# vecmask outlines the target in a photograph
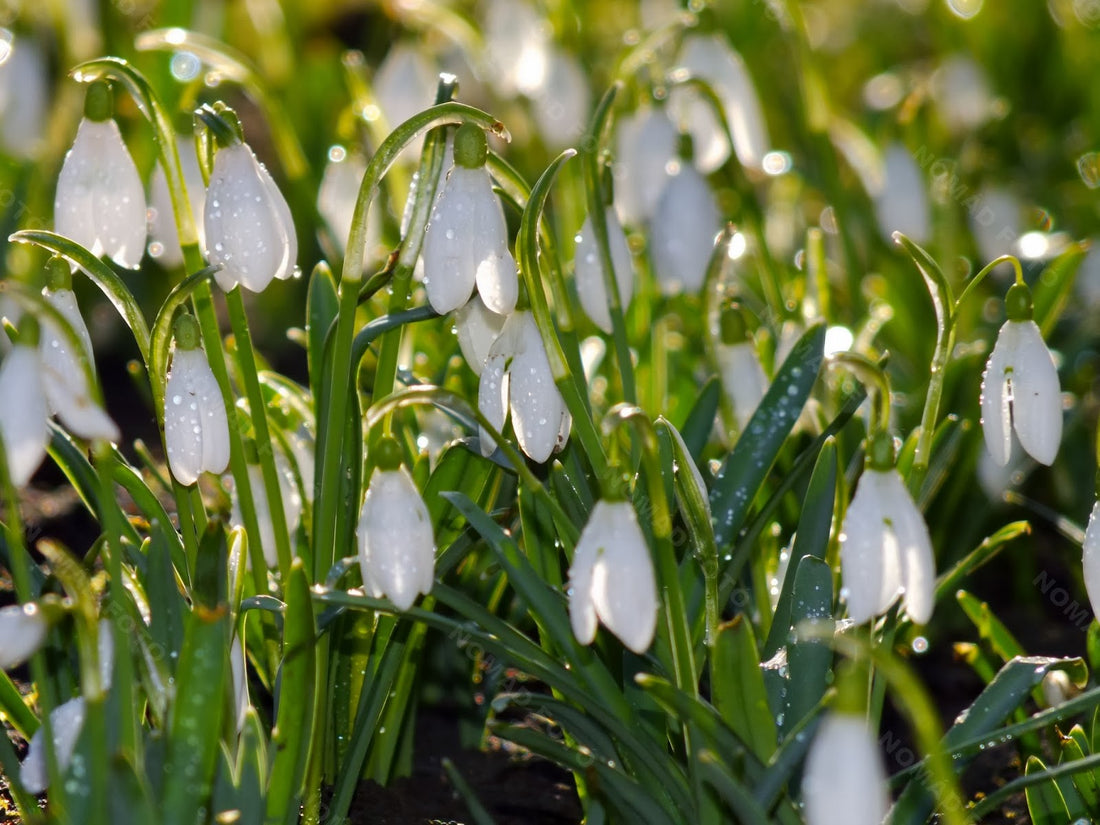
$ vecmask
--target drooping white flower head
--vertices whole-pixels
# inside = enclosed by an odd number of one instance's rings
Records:
[[[1093,615],[1100,615],[1100,500],[1092,509],[1085,533],[1082,547],[1083,553],[1083,575],[1089,600],[1093,610]]]
[[[932,78],[932,94],[941,117],[951,132],[958,134],[972,131],[982,125],[993,113],[993,97],[988,80],[981,66],[968,56],[956,55],[945,60]]]
[[[991,261],[1003,255],[1012,254],[1022,233],[1021,227],[1022,205],[1012,192],[1006,188],[998,186],[987,186],[980,191],[975,207],[968,209],[969,223],[980,255],[984,261]],[[1005,262],[999,268],[1006,269],[1009,265]]]
[[[925,625],[931,617],[933,608],[935,564],[930,537],[923,518],[896,469],[869,465],[862,476],[845,516],[841,534],[841,569],[843,586],[847,593],[848,612],[853,622],[861,624],[886,611],[900,594],[905,611],[914,622]]]
[[[889,241],[898,230],[917,243],[925,243],[931,235],[931,216],[926,186],[915,160],[906,147],[898,142],[889,146],[884,154],[883,163],[884,176],[881,190],[878,194],[872,193],[877,221],[883,237]]]
[[[74,347],[70,338],[46,316],[42,319],[38,350],[42,375],[41,380],[50,413],[55,414],[69,431],[80,438],[116,441],[121,437],[117,426],[92,396],[84,364],[94,365],[91,338],[71,288],[71,275],[68,264],[60,258],[52,258],[47,266],[48,287],[42,292],[45,299],[69,323],[79,340],[79,347]]]
[[[629,650],[641,655],[651,644],[656,626],[658,607],[657,591],[652,559],[632,505],[627,501],[600,500],[594,507],[577,543],[569,576],[569,610],[573,632],[580,643],[589,644],[594,640],[599,619]]]
[[[554,46],[549,52],[547,70],[543,83],[531,96],[533,113],[541,139],[549,148],[557,150],[574,145],[584,133],[590,113],[591,101],[587,75],[575,56]]]
[[[543,86],[548,70],[551,46],[549,23],[529,3],[516,0],[490,0],[485,5],[484,33],[486,66],[484,74],[501,97],[510,98],[517,94],[534,95]]]
[[[145,249],[146,235],[146,207],[144,189],[136,167],[123,141],[117,124],[112,118],[111,92],[106,82],[96,82],[88,89],[85,112],[72,147],[66,155],[59,177],[55,196],[54,223],[57,232],[81,244],[97,256],[106,255],[123,267],[138,268]]]
[[[739,307],[731,306],[724,309],[719,322],[720,328],[719,339],[715,346],[715,351],[722,388],[733,410],[739,432],[743,431],[763,397],[768,387],[768,381],[761,364],[754,344],[747,330]],[[779,353],[775,360],[781,364]]]
[[[34,157],[42,145],[45,132],[45,120],[49,102],[49,84],[47,64],[43,50],[33,38],[21,35],[13,35],[9,30],[0,30],[0,148],[9,155],[28,159]]]
[[[208,261],[223,266],[214,276],[223,290],[229,291],[239,284],[250,291],[259,292],[266,288],[273,278],[288,279],[296,272],[297,238],[289,206],[265,166],[259,162],[247,143],[229,141],[216,154],[204,208],[205,240]]]
[[[372,87],[387,124],[392,130],[432,104],[435,96],[439,72],[421,50],[406,42],[398,42],[392,46],[378,67],[373,79]],[[419,156],[423,143],[423,137],[419,137],[405,150],[404,155],[414,158]]]
[[[166,384],[164,425],[169,467],[174,478],[184,485],[194,484],[202,472],[222,473],[229,463],[229,438],[228,419],[220,390],[199,340],[198,325],[191,315],[182,315],[175,323],[176,346]]]
[[[262,467],[254,453],[247,464],[250,493],[260,533],[258,538],[267,566],[276,569],[279,565],[274,518],[267,494]],[[291,533],[295,530],[303,509],[301,493],[289,461],[281,450],[276,448],[274,452],[274,462],[285,524]],[[238,492],[234,487],[232,494],[231,525],[240,525],[244,524]],[[253,452],[254,445],[247,449]]]
[[[171,198],[163,168],[158,163],[154,170],[150,184],[149,213],[150,256],[166,268],[176,268],[184,262]],[[192,138],[184,135],[177,135],[177,152],[192,214],[194,220],[200,249],[205,249],[205,231],[204,214],[206,190]]]
[[[556,385],[543,342],[533,316],[524,309],[509,316],[500,335],[491,348],[479,380],[478,407],[497,431],[502,430],[509,412],[520,448],[527,456],[539,463],[545,462],[556,448],[563,446],[568,437],[571,418]],[[480,437],[482,455],[491,455],[496,444],[483,427]]]
[[[361,183],[366,170],[366,162],[359,153],[350,153],[342,146],[334,145],[329,149],[328,159],[318,193],[317,207],[320,214],[327,223],[338,246],[339,254],[344,255]],[[368,209],[366,225],[366,238],[363,255],[364,270],[370,264],[381,260],[387,254],[382,242],[382,224],[380,208],[375,201]]]
[[[485,305],[479,295],[475,294],[473,298],[455,312],[455,328],[462,353],[467,363],[476,375],[480,376],[492,346],[499,336],[506,321],[506,316],[492,312]]]
[[[714,195],[707,182],[690,161],[686,159],[680,162],[678,173],[669,179],[658,201],[650,226],[653,264],[657,278],[664,293],[697,292],[703,285],[717,235],[721,227],[721,221]]]
[[[591,216],[587,216],[575,239],[575,277],[579,300],[586,314],[599,328],[609,334],[613,331],[609,305],[610,301],[606,287],[603,263],[592,222]],[[635,277],[632,258],[626,236],[614,210],[608,206],[605,210],[609,250],[622,309],[625,314],[633,297]]]
[[[393,440],[380,444],[378,464],[372,475],[364,500],[357,529],[360,564],[365,591],[374,598],[388,597],[400,611],[410,609],[418,594],[430,593],[434,578],[435,546],[432,525],[427,508],[410,475],[400,464],[400,449]]]
[[[65,701],[50,712],[50,723],[54,752],[60,772],[64,774],[68,767],[84,724],[86,713],[86,703],[83,696]],[[48,777],[44,734],[45,728],[41,726],[31,738],[27,754],[21,767],[20,776],[21,783],[28,792],[38,794],[45,792],[48,786]]]
[[[0,669],[10,669],[18,666],[32,656],[44,643],[48,632],[48,622],[35,603],[0,607]]]
[[[1055,364],[1032,317],[1031,292],[1021,283],[1010,288],[1006,300],[1008,319],[1001,329],[983,375],[981,395],[982,424],[987,448],[996,462],[1003,466],[1010,462],[1013,432],[1024,450],[1037,461],[1046,465],[1053,463],[1059,448],[1062,430],[1062,408],[1059,381]]]
[[[518,276],[515,262],[509,250],[507,228],[501,204],[493,192],[491,180],[486,167],[487,145],[484,131],[472,124],[463,124],[456,133],[454,145],[455,162],[435,202],[425,234],[422,252],[424,264],[424,280],[430,305],[441,315],[456,310],[469,300],[475,287],[486,307],[497,314],[506,315],[514,310],[518,296]]]
[[[678,141],[677,130],[663,107],[646,107],[620,120],[617,133],[616,209],[623,223],[637,227],[644,225],[653,214],[669,175],[669,168],[675,164]]]
[[[807,825],[880,825],[885,818],[890,803],[885,772],[878,746],[864,716],[843,712],[834,712],[826,716],[815,736],[806,759],[802,788]]]
[[[235,634],[230,647],[230,661],[233,690],[237,714],[236,723],[238,733],[243,727],[250,703],[248,691],[246,661],[240,635]]]
[[[11,481],[17,488],[26,485],[44,458],[49,437],[47,401],[42,384],[41,366],[37,348],[38,326],[31,317],[22,322],[20,339],[5,357],[0,367],[0,437],[3,441]]]

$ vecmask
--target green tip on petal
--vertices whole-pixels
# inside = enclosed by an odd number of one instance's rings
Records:
[[[745,319],[742,313],[741,305],[737,302],[731,302],[722,309],[720,321],[720,338],[722,343],[728,345],[743,343],[748,339],[749,335]]]
[[[183,313],[175,320],[173,329],[177,348],[185,350],[192,350],[200,347],[200,331],[198,323],[190,313]]]
[[[45,266],[45,273],[46,285],[50,292],[71,289],[72,285],[71,269],[67,261],[59,256],[49,258]]]
[[[40,326],[38,320],[33,316],[28,314],[21,319],[18,325],[18,344],[22,346],[35,347],[38,345],[40,336]]]
[[[867,448],[867,466],[871,469],[878,471],[889,471],[895,467],[896,453],[893,437],[887,432],[879,431],[870,436]]]
[[[399,469],[402,464],[402,450],[397,440],[390,436],[385,436],[380,440],[375,448],[373,457],[376,465],[381,471],[393,471]]]
[[[100,122],[113,118],[113,95],[108,81],[99,80],[92,83],[86,93],[84,115],[88,120]]]
[[[1008,290],[1005,300],[1006,314],[1008,319],[1012,321],[1027,321],[1033,319],[1033,305],[1031,291],[1025,284],[1017,283]]]
[[[454,141],[454,153],[455,163],[460,166],[471,169],[478,168],[484,165],[487,159],[488,149],[486,136],[481,127],[471,123],[465,123],[456,130]]]
[[[678,143],[678,157],[684,162],[689,164],[693,161],[695,150],[692,136],[688,133],[680,133]]]

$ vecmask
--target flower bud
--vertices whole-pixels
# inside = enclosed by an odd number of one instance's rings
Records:
[[[18,343],[9,352],[0,366],[0,437],[3,441],[11,482],[17,487],[25,487],[45,456],[49,438],[47,402],[42,384],[40,361],[37,350],[37,337],[30,333],[26,319],[20,329],[24,331]]]
[[[35,603],[0,607],[0,669],[11,669],[23,663],[41,647],[45,641],[48,630],[47,620]]]
[[[610,300],[606,289],[603,262],[590,216],[587,216],[576,238],[575,276],[579,300],[586,314],[604,332],[609,334],[613,331],[609,306]],[[625,233],[614,210],[609,207],[605,210],[609,249],[621,306],[624,314],[633,297],[634,285],[633,261]]]
[[[698,292],[704,283],[716,237],[721,228],[720,216],[714,196],[706,180],[687,159],[680,163],[679,172],[668,180],[657,204],[650,227],[654,270],[664,293]]]
[[[60,773],[64,774],[68,767],[84,724],[86,713],[86,703],[84,697],[77,697],[59,705],[50,712],[50,725],[53,742],[53,750]],[[26,756],[20,770],[20,779],[23,786],[30,793],[39,794],[45,792],[48,786],[48,777],[44,737],[45,727],[40,727],[31,738]]]
[[[802,785],[807,825],[879,825],[885,818],[889,804],[885,772],[878,747],[864,716],[834,711],[825,718],[815,736],[807,756]]]

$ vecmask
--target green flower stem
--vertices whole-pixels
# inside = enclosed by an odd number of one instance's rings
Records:
[[[351,352],[359,290],[363,276],[361,262],[366,240],[366,219],[369,206],[377,194],[383,177],[403,149],[420,135],[435,127],[470,122],[491,130],[498,135],[507,136],[504,126],[487,114],[471,107],[452,102],[439,105],[418,114],[397,128],[383,143],[369,162],[361,184],[354,212],[339,284],[339,305],[331,361],[331,390],[324,421],[319,421],[318,451],[316,472],[320,480],[320,499],[315,503],[314,538],[314,580],[322,580],[336,558],[337,517],[339,480],[343,469],[340,458],[343,453],[343,426],[348,407],[352,373]]]
[[[829,357],[826,362],[832,366],[841,366],[854,373],[859,380],[866,385],[874,387],[875,391],[872,395],[872,412],[869,424],[869,435],[873,436],[878,433],[889,433],[890,419],[890,386],[888,376],[880,366],[864,356],[853,352],[840,352]]]
[[[248,397],[250,418],[253,425],[270,517],[273,523],[277,557],[284,582],[289,572],[292,555],[274,453],[274,443],[268,427],[265,403],[258,377],[258,372],[240,286],[238,285],[226,294],[226,302],[236,344],[236,354]]]

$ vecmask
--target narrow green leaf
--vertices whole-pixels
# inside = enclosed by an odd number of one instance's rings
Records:
[[[767,761],[775,751],[777,742],[776,724],[770,709],[752,627],[739,616],[721,627],[714,645],[711,663],[712,700],[719,713],[740,739],[747,743],[754,754],[762,761]]]
[[[961,581],[989,561],[1009,542],[1022,535],[1030,533],[1030,524],[1025,521],[1018,521],[1006,525],[990,536],[984,539],[977,547],[950,569],[937,578],[935,593],[935,601],[937,602],[956,590]]]
[[[1094,811],[1100,810],[1100,784],[1098,784],[1096,770],[1083,772],[1073,777],[1072,782],[1083,806]],[[1086,738],[1083,729],[1077,724],[1069,735],[1062,737],[1060,742],[1061,748],[1059,763],[1063,765],[1083,759],[1086,755],[1083,746],[1087,746]]]
[[[313,398],[321,398],[324,373],[323,355],[325,351],[325,341],[338,313],[339,305],[339,297],[331,270],[323,260],[315,266],[310,278],[308,292],[306,310],[307,355],[309,382]]]
[[[711,376],[698,391],[695,403],[691,409],[680,432],[692,456],[698,460],[711,436],[721,397],[721,384],[716,376]]]
[[[1025,788],[1025,793],[1028,810],[1033,825],[1063,825],[1070,821],[1070,813],[1055,781],[1048,781]],[[1029,756],[1025,769],[1025,776],[1033,777],[1046,772],[1046,766],[1037,756]]]
[[[965,590],[961,590],[955,595],[964,612],[977,629],[981,638],[989,643],[994,652],[1006,662],[1016,657],[1024,656],[1026,652],[1007,628],[996,616],[987,603],[982,601]]]
[[[1071,294],[1078,271],[1088,252],[1089,246],[1088,242],[1075,242],[1045,267],[1033,289],[1034,319],[1045,337],[1050,334],[1061,315]]]
[[[820,640],[802,639],[788,646],[787,651],[789,670],[786,707],[780,726],[784,738],[820,704],[828,685],[828,676],[833,658],[831,648]],[[831,626],[833,595],[832,570],[826,562],[815,556],[803,556],[798,566],[792,601],[792,626],[799,627],[804,622],[828,621]]]

